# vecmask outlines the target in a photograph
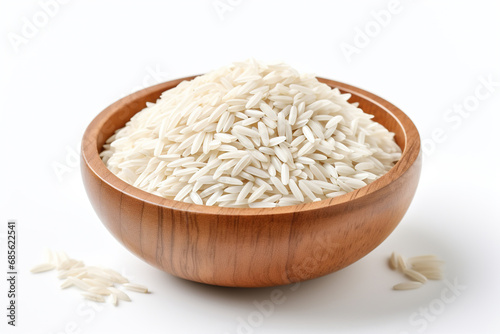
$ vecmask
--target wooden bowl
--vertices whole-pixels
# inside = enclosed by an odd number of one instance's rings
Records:
[[[281,285],[311,279],[342,269],[363,257],[380,244],[395,228],[406,212],[417,188],[421,167],[420,138],[415,125],[401,110],[378,96],[347,84],[320,78],[320,81],[352,95],[350,102],[356,101],[365,112],[375,115],[374,119],[396,134],[395,139],[403,152],[400,161],[386,174],[369,185],[336,198],[293,206],[260,209],[252,208],[237,209],[196,205],[167,199],[145,192],[126,183],[109,171],[98,155],[106,140],[135,114],[144,108],[147,101],[155,102],[162,92],[192,78],[188,77],[159,84],[134,93],[114,103],[99,114],[89,125],[83,137],[81,166],[82,176],[88,196],[96,212],[109,231],[129,250],[152,265],[173,275],[189,280],[215,285],[237,287],[260,287]]]

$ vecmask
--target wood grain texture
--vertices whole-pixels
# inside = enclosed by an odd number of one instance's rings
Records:
[[[136,113],[144,108],[147,101],[154,102],[162,92],[175,86],[189,77],[152,86],[121,99],[104,110],[88,126],[82,141],[82,176],[88,196],[98,216],[113,235],[132,252],[149,263],[173,275],[190,280],[214,285],[238,287],[259,287],[281,285],[315,278],[343,268],[362,258],[380,244],[395,228],[406,212],[417,188],[421,167],[420,139],[416,127],[402,111],[380,97],[350,85],[320,78],[318,80],[352,95],[351,102],[357,101],[365,112],[375,115],[374,119],[396,134],[396,141],[403,151],[401,159],[387,174],[365,187],[336,198],[301,205],[266,209],[239,209],[202,206],[165,199],[138,189],[124,182],[110,172],[99,157],[104,142]]]

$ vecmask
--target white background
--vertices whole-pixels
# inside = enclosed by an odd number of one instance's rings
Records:
[[[47,9],[53,16],[46,15],[40,1],[0,1],[0,141],[1,145],[0,260],[0,333],[187,333],[261,333],[499,333],[500,294],[498,256],[500,249],[499,181],[500,31],[500,5],[495,1],[403,1],[384,26],[377,24],[373,13],[388,9],[389,1],[266,1],[262,0],[182,1],[72,1]],[[108,233],[91,208],[83,188],[76,156],[82,135],[88,123],[106,106],[137,89],[163,81],[205,72],[250,56],[265,61],[282,60],[302,71],[356,85],[386,98],[407,113],[416,124],[425,143],[424,164],[419,188],[409,211],[397,229],[380,247],[358,262],[341,271],[300,285],[296,290],[281,286],[285,301],[263,315],[255,305],[267,302],[273,289],[235,289],[207,286],[177,279],[155,269],[129,253]],[[74,258],[116,269],[153,290],[150,295],[132,294],[133,303],[123,303],[118,307],[84,302],[75,290],[60,290],[55,272],[31,275],[28,268],[39,262],[44,247],[65,251]],[[394,249],[407,256],[434,253],[446,261],[446,279],[461,286],[457,293],[450,292],[443,281],[431,281],[419,290],[398,292],[390,288],[404,278],[386,268],[386,258]],[[18,326],[14,328],[6,325],[6,220],[18,220]],[[350,56],[341,50],[349,45],[358,49]],[[213,4],[231,6],[223,12],[217,12]],[[368,29],[371,36],[363,40],[359,32]],[[466,111],[461,115],[453,111],[454,105]],[[242,328],[242,320],[258,326]],[[494,82],[485,87],[484,80]]]

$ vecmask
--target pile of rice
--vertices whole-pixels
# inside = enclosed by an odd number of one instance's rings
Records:
[[[394,140],[394,134],[370,119],[374,116],[365,113],[354,103],[347,102],[350,96],[321,83],[312,74],[301,74],[286,64],[264,64],[251,60],[236,63],[182,83],[163,93],[156,103],[150,103],[107,141],[101,156],[108,168],[125,182],[150,193],[174,200],[203,205],[227,207],[272,207],[293,205],[335,197],[365,186],[386,173],[400,158],[402,152]]]

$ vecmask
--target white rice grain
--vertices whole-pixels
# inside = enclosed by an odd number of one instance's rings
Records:
[[[410,269],[406,269],[402,271],[404,272],[403,273],[410,278],[421,283],[425,283],[427,280],[427,278],[422,274],[414,270]]]
[[[92,301],[103,303],[105,302],[105,298],[101,295],[93,293],[85,292],[84,292],[80,294],[85,298]]]
[[[295,197],[299,202],[304,202],[304,197],[302,193],[296,183],[293,179],[290,179],[289,182],[289,186],[291,191]]]
[[[108,290],[120,300],[127,301],[131,301],[130,297],[123,291],[117,288],[113,287],[109,287]]]
[[[422,283],[414,281],[410,281],[408,282],[404,282],[394,285],[393,288],[395,290],[403,290],[416,289],[421,287],[422,285]]]
[[[261,185],[260,187],[251,194],[248,200],[248,204],[249,204],[255,201],[261,197],[264,193],[265,192],[267,187],[265,185]]]
[[[50,263],[42,263],[31,268],[30,271],[32,273],[39,273],[49,271],[55,269],[56,267],[54,264]]]
[[[133,291],[143,293],[149,293],[148,289],[146,286],[138,284],[132,283],[126,283],[122,285],[124,286],[123,287],[131,291]]]
[[[347,101],[350,96],[319,82],[312,74],[301,74],[285,64],[263,64],[252,60],[231,65],[182,83],[163,93],[155,103],[146,102],[146,108],[133,116],[131,120],[108,139],[101,156],[107,167],[126,182],[145,191],[174,200],[203,205],[266,207],[292,205],[340,196],[372,182],[388,171],[401,156],[401,151],[394,141],[394,135],[379,124],[372,121],[372,116],[364,113],[358,106]],[[62,254],[55,254],[54,266],[68,269],[75,264]],[[235,197],[236,189],[243,192]]]

